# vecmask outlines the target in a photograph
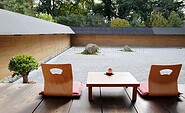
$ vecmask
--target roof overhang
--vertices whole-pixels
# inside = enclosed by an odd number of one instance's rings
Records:
[[[40,19],[29,16],[24,15],[17,13],[11,12],[6,10],[0,9],[0,35],[29,35],[46,34],[75,34],[73,30],[68,26],[63,25],[52,22],[50,22]]]

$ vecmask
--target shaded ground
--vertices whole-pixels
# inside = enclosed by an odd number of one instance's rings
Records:
[[[132,47],[133,52],[128,52],[118,51],[124,47],[100,47],[100,52],[102,52],[98,55],[86,55],[78,54],[84,50],[84,47],[73,47],[62,53],[48,62],[46,63],[71,63],[73,68],[73,72],[74,80],[77,81],[81,81],[86,84],[86,80],[88,72],[93,71],[100,71],[104,72],[106,71],[108,67],[112,67],[114,72],[115,71],[126,71],[131,72],[132,75],[139,81],[145,81],[148,79],[148,75],[150,68],[151,64],[174,64],[179,63],[183,64],[182,70],[181,70],[179,78],[179,83],[181,83],[185,84],[185,48],[169,48],[139,47]],[[43,83],[43,77],[42,72],[40,66],[39,69],[30,73],[29,79],[30,81],[34,81],[38,83]],[[18,80],[14,83],[20,83],[22,82],[22,78]]]

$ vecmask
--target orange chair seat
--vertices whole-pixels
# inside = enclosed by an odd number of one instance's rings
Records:
[[[143,96],[147,96],[149,92],[148,91],[148,82],[140,82],[140,85],[137,89],[138,92]]]
[[[72,95],[75,96],[80,96],[82,92],[82,84],[83,83],[74,81],[73,84],[73,90]]]

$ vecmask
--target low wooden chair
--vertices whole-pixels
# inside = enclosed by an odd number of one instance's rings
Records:
[[[175,65],[152,65],[150,70],[148,82],[142,82],[140,83],[140,87],[137,88],[138,92],[143,96],[179,96],[178,87],[177,81],[182,65],[183,64],[177,64]]]
[[[71,96],[69,97],[75,96],[79,96],[81,95],[82,87],[82,83],[80,82],[75,82],[73,81],[72,68],[71,64],[41,64],[42,69],[44,78],[44,92],[42,92],[43,95],[48,96]]]

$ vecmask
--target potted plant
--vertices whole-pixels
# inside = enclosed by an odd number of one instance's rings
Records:
[[[8,65],[8,69],[11,71],[13,71],[13,76],[12,74],[13,78],[15,75],[22,76],[23,78],[23,83],[28,83],[28,76],[31,71],[35,69],[39,69],[38,68],[39,63],[38,62],[34,57],[25,55],[19,55],[11,58],[9,63]]]

